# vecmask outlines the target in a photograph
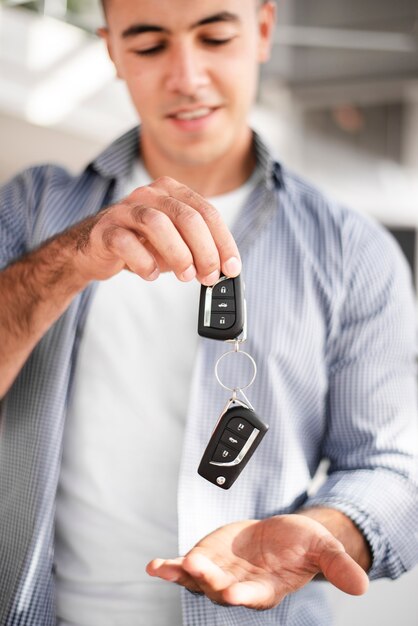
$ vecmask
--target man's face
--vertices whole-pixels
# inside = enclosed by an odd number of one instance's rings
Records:
[[[259,63],[267,60],[274,16],[273,6],[269,4],[260,7],[258,0],[109,0],[107,11],[108,31],[104,33],[119,76],[125,81],[136,109],[141,119],[143,137],[152,149],[177,164],[194,165],[210,163],[223,155],[233,147],[247,128],[247,116],[256,94]]]

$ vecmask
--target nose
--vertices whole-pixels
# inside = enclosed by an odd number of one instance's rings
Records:
[[[168,60],[169,64],[166,85],[168,90],[186,96],[193,96],[198,92],[200,88],[205,86],[210,82],[201,52],[195,49],[190,45],[183,43],[174,46]]]

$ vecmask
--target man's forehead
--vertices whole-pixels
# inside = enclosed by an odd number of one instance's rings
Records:
[[[252,9],[257,0],[106,0],[106,10],[108,19],[123,23],[127,26],[131,22],[149,23],[169,27],[190,27],[211,16],[224,14],[226,22],[234,16],[240,18],[248,9]]]

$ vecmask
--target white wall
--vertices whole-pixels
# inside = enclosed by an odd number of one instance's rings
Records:
[[[82,136],[56,129],[37,126],[26,121],[9,115],[0,113],[0,183],[4,182],[21,170],[32,165],[49,162],[61,164],[74,172],[78,170],[92,158],[102,148],[103,142],[86,138]]]
[[[329,586],[329,595],[334,611],[335,621],[333,626],[418,626],[418,568],[395,581],[381,580],[371,583],[369,590],[364,596],[358,597],[347,596],[338,590]]]

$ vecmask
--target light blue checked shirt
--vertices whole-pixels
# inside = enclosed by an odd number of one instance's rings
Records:
[[[265,517],[315,505],[337,508],[352,518],[367,538],[374,556],[370,577],[397,577],[418,562],[417,420],[415,374],[415,310],[409,270],[395,243],[380,226],[327,200],[317,190],[275,162],[256,134],[255,151],[263,176],[232,229],[243,259],[248,313],[248,351],[258,363],[258,377],[247,395],[270,429],[257,452],[231,491],[222,491],[198,477],[196,469],[215,420],[227,398],[213,375],[214,362],[226,350],[222,342],[200,339],[189,406],[178,492],[179,544],[182,553],[210,530],[235,520]],[[2,404],[0,448],[0,623],[9,626],[54,626],[53,528],[55,496],[59,474],[62,434],[77,347],[94,285],[79,295],[38,344]],[[113,144],[77,177],[54,166],[35,167],[16,177],[0,191],[0,267],[52,236],[120,197],[124,182],[138,153],[138,129],[133,129]],[[240,607],[226,608],[184,592],[184,623],[188,626],[325,626],[331,623],[322,583],[313,583],[285,599],[277,608],[261,613]],[[312,478],[322,458],[329,459],[329,477],[314,496],[306,495]]]

